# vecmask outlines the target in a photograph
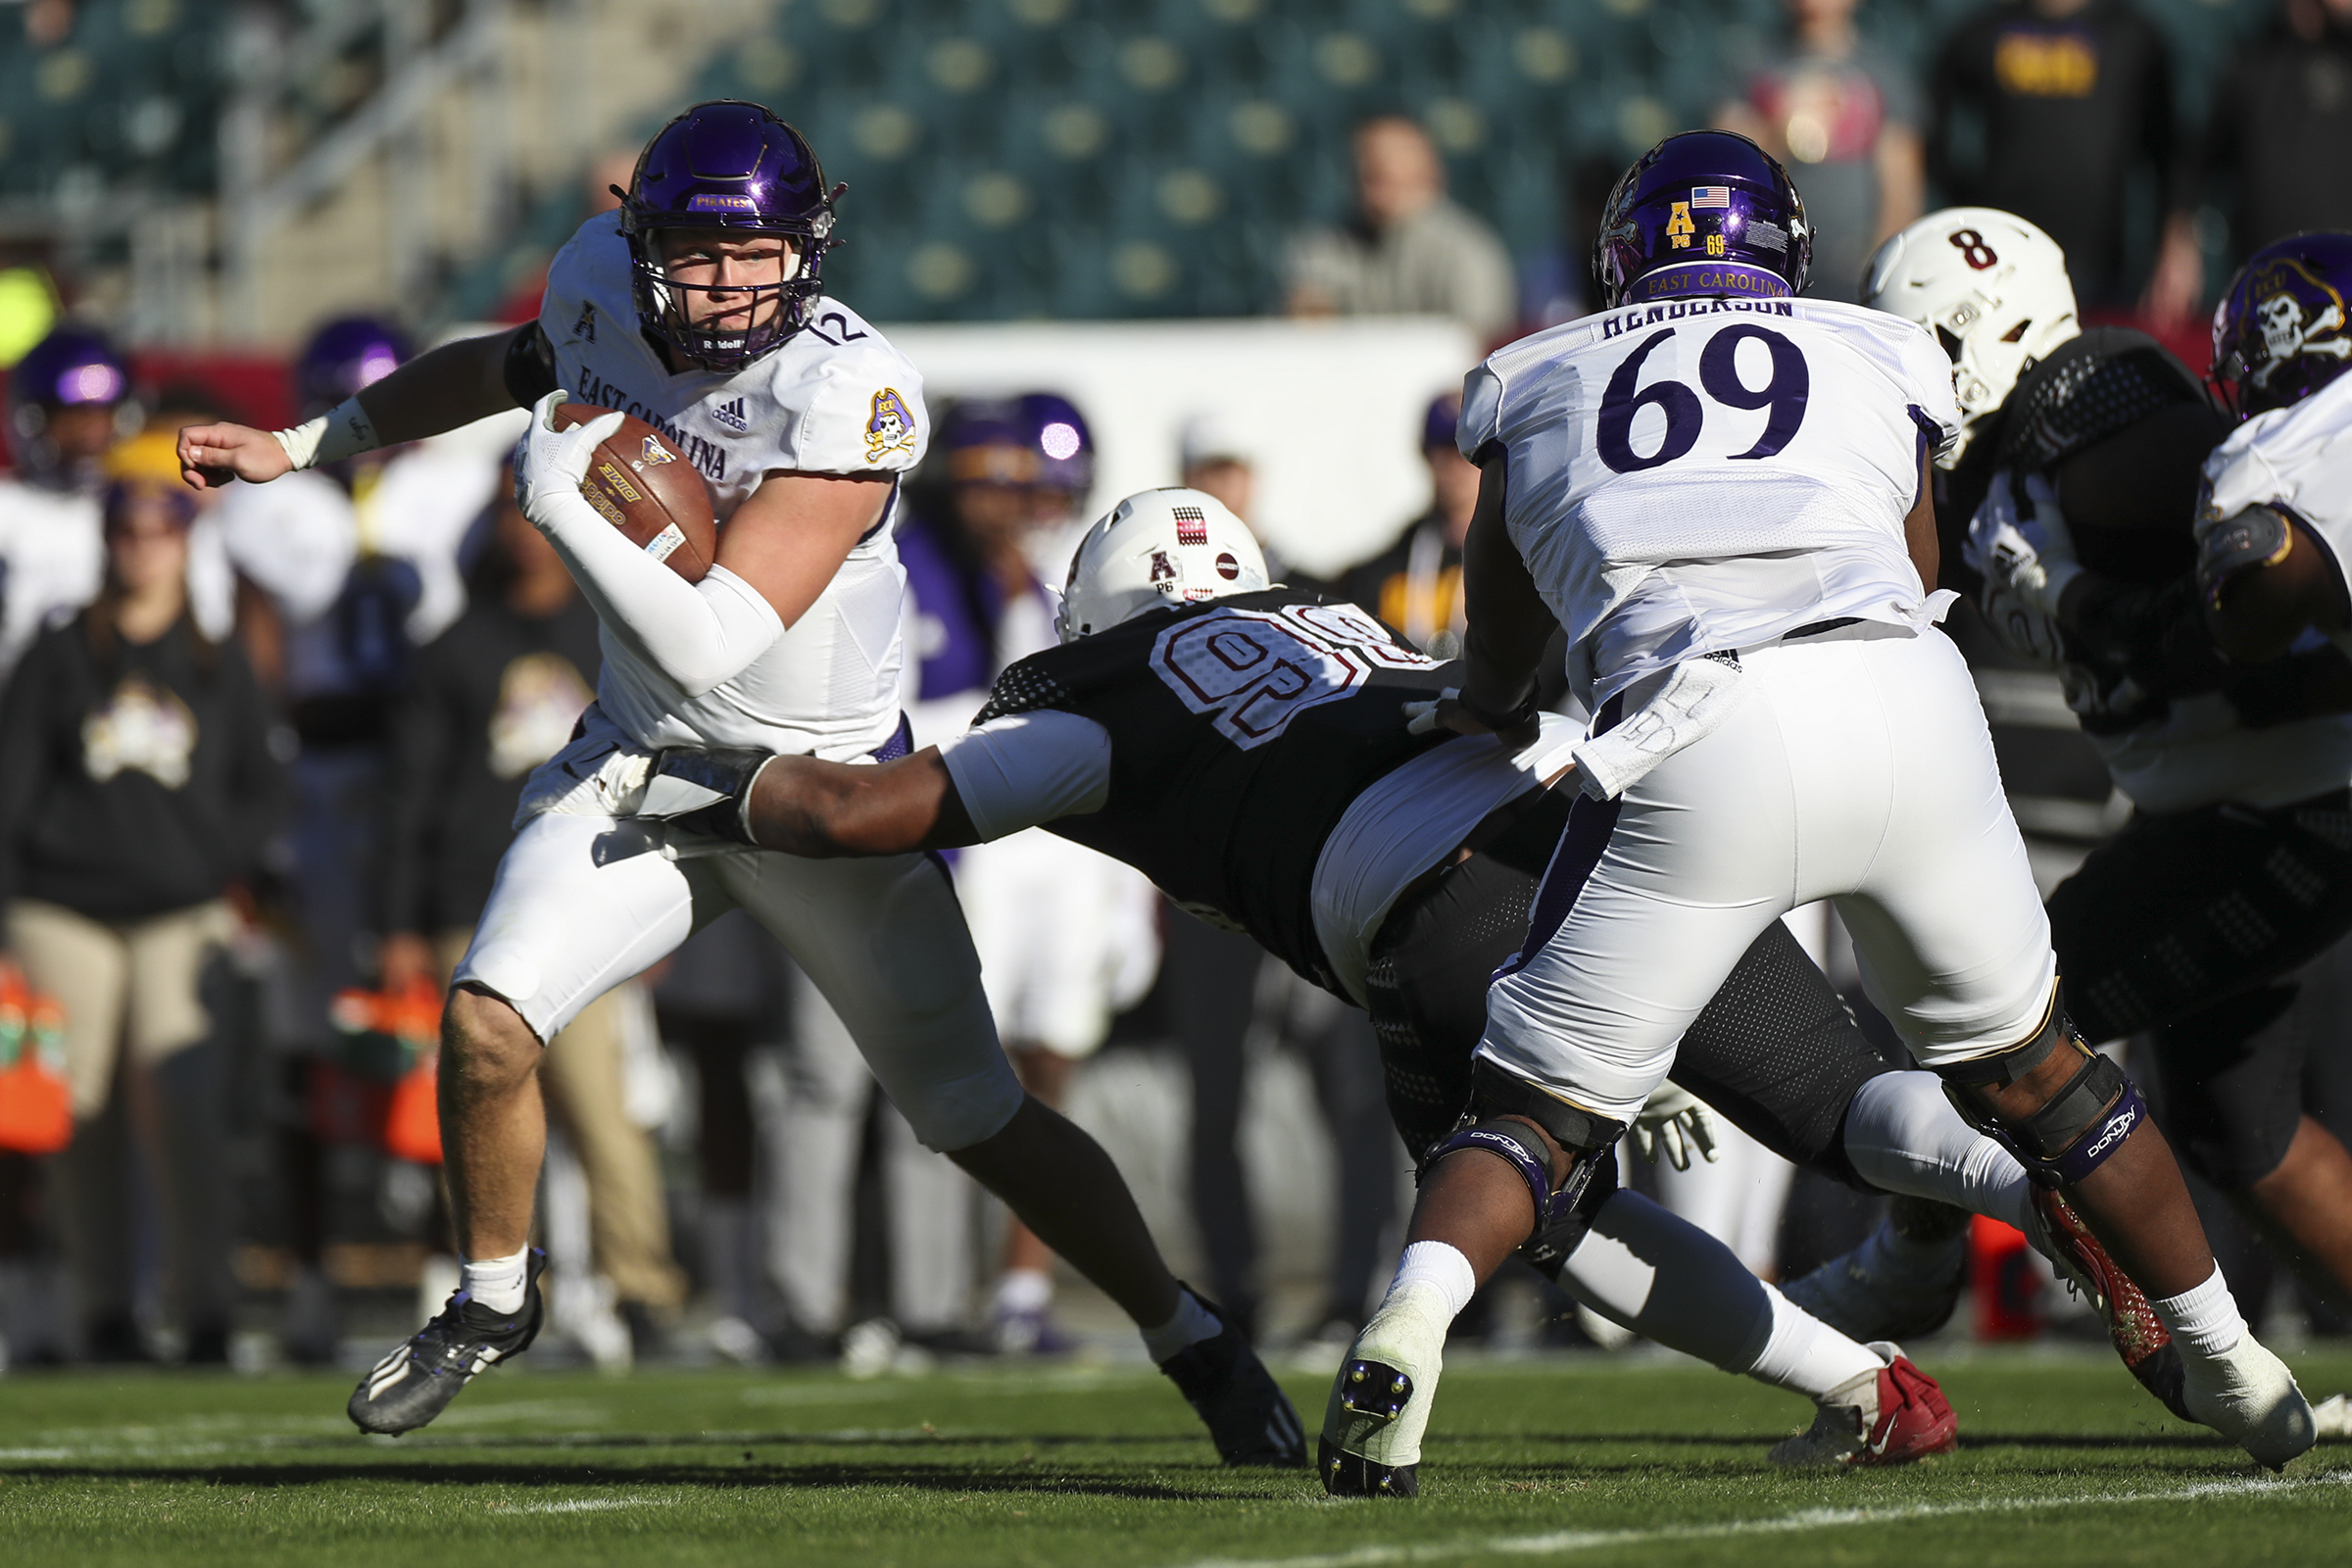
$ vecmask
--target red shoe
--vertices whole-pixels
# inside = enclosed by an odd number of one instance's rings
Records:
[[[1881,1342],[1867,1347],[1888,1362],[1874,1373],[1859,1374],[1822,1397],[1813,1427],[1775,1446],[1768,1455],[1773,1462],[1789,1466],[1837,1463],[1858,1466],[1893,1466],[1956,1448],[1957,1419],[1937,1384],[1901,1353],[1898,1347]]]
[[[2186,1407],[2181,1360],[2168,1331],[2137,1285],[2120,1267],[2067,1200],[2056,1191],[2035,1185],[2032,1190],[2032,1216],[2035,1223],[2028,1238],[2057,1268],[2071,1289],[2085,1295],[2099,1313],[2119,1357],[2148,1393],[2183,1421],[2195,1421]]]

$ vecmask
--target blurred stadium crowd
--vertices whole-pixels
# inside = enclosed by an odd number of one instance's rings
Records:
[[[198,495],[179,485],[171,432],[208,416],[281,423],[327,410],[437,335],[533,316],[547,257],[628,172],[632,121],[537,167],[510,148],[490,215],[393,270],[319,263],[236,332],[237,228],[271,176],[338,146],[396,163],[439,155],[394,133],[519,27],[610,33],[622,8],[581,0],[13,0],[0,6],[0,342],[11,464],[0,506],[0,1338],[11,1360],[324,1361],[419,1289],[430,1312],[450,1288],[430,1079],[440,986],[487,895],[522,776],[563,745],[596,684],[595,619],[500,477],[510,428],[478,428],[271,484]],[[1709,122],[1746,131],[1790,165],[1816,227],[1816,292],[1849,299],[1870,249],[1931,206],[1969,201],[2019,212],[2061,241],[2090,318],[2141,322],[2198,365],[2209,290],[2253,247],[2300,228],[2352,225],[2352,0],[803,0],[720,7],[728,36],[672,39],[674,96],[751,97],[797,123],[851,191],[830,288],[880,322],[1334,315],[1448,317],[1488,344],[1583,313],[1592,217],[1626,159],[1667,131]],[[1049,1255],[896,1118],[839,1025],[771,941],[737,913],[572,1024],[546,1059],[559,1135],[543,1203],[558,1336],[602,1366],[649,1355],[848,1359],[869,1371],[941,1352],[1049,1352],[1070,1345]],[[1090,852],[1036,834],[963,853],[956,869],[1004,1040],[1032,1090],[1100,1129],[1216,1297],[1267,1336],[1342,1350],[1391,1262],[1403,1177],[1366,1022]],[[1047,588],[1096,495],[1088,412],[1042,386],[945,406],[899,545],[909,571],[907,703],[918,746],[962,726],[1002,668],[1052,638]],[[2051,886],[2127,811],[2056,688],[1962,622],[2019,816]],[[1764,1273],[1797,1273],[1856,1242],[1876,1217],[1856,1197],[1792,1172],[1726,1128],[1718,1158],[1636,1175]],[[1420,431],[1429,489],[1396,497],[1392,544],[1330,581],[1435,654],[1457,651],[1460,541],[1477,488],[1440,398]],[[1159,461],[1248,518],[1264,434],[1203,407]],[[2029,1334],[2062,1311],[2020,1250],[1986,1241],[1979,1330]],[[1605,1334],[1542,1310],[1530,1275],[1455,1327],[1513,1345]],[[2238,1299],[2268,1301],[2268,1259],[2211,1204]],[[2313,1112],[2352,1136],[2352,1075],[2319,1054]],[[1250,1127],[1295,1113],[1323,1126],[1314,1160]],[[1859,983],[1831,920],[1799,932],[1849,992]],[[157,245],[142,224],[191,211],[193,248]]]

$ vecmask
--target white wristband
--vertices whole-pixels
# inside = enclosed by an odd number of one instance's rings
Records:
[[[292,428],[271,432],[296,470],[306,469],[376,449],[381,444],[367,411],[354,396],[326,414]]]

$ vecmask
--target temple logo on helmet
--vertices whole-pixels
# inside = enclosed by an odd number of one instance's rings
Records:
[[[2278,258],[2259,268],[2252,280],[2254,311],[2265,352],[2264,362],[2252,368],[2250,379],[2254,387],[2267,389],[2274,374],[2283,364],[2306,353],[2352,361],[2352,339],[2342,335],[2348,323],[2343,298],[2330,284],[2291,258]]]
[[[868,462],[877,462],[890,453],[901,451],[910,453],[914,450],[914,422],[900,393],[893,388],[885,387],[873,395],[866,430],[866,457]]]

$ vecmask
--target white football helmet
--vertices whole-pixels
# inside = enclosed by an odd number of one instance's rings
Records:
[[[1952,360],[1955,391],[1963,418],[1960,437],[1937,461],[1946,468],[1955,466],[1984,419],[1998,411],[2028,368],[2082,331],[2062,249],[2045,232],[2020,217],[1988,208],[1950,208],[1924,217],[1880,245],[1866,268],[1862,303],[1912,320],[1934,332]]]
[[[1073,556],[1055,627],[1063,644],[1113,627],[1151,609],[1262,590],[1270,586],[1262,553],[1248,526],[1219,501],[1198,490],[1171,487],[1145,491],[1129,497],[1089,528]]]

